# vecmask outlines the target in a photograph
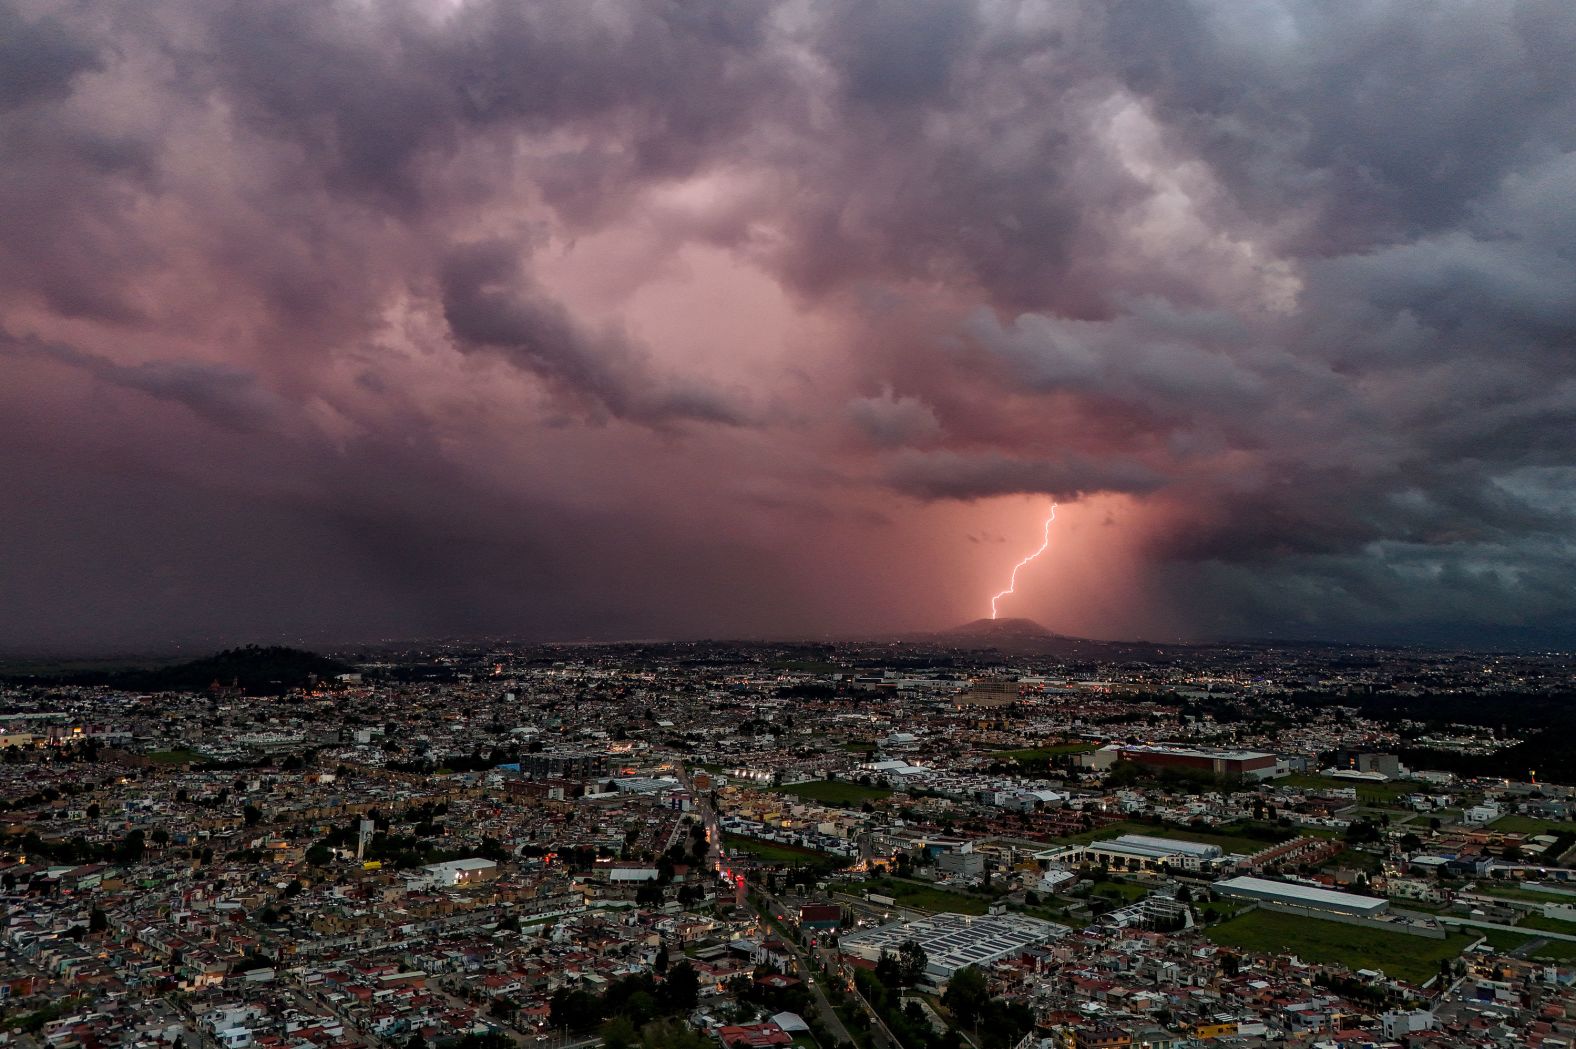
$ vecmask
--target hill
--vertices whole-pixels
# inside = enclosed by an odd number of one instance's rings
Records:
[[[1105,660],[1148,659],[1156,657],[1161,651],[1160,647],[1146,642],[1115,642],[1076,637],[1055,633],[1032,619],[1012,617],[994,619],[982,618],[941,631],[905,636],[904,641],[960,651],[998,651],[1010,655],[1047,657],[1063,659]]]
[[[249,695],[277,695],[351,670],[349,666],[319,654],[283,646],[262,646],[248,645],[192,661],[150,668],[90,670],[12,679],[38,683],[101,685],[139,692],[203,691],[216,682],[225,687],[236,687]]]
[[[943,636],[963,638],[999,639],[1016,638],[1036,638],[1047,639],[1061,637],[1035,621],[1027,618],[1015,617],[1011,618],[982,618],[942,631]]]

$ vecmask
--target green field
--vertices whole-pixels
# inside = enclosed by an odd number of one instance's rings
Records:
[[[1415,781],[1365,782],[1348,780],[1311,773],[1304,773],[1267,781],[1268,785],[1310,788],[1355,788],[1360,801],[1377,804],[1388,804],[1405,795],[1418,792],[1423,786]]]
[[[1535,835],[1547,834],[1556,836],[1567,833],[1576,834],[1576,823],[1546,820],[1514,814],[1503,816],[1487,825],[1489,829],[1508,834]]]
[[[1093,830],[1080,833],[1058,841],[1069,843],[1088,843],[1130,834],[1218,845],[1229,853],[1254,853],[1271,846],[1275,842],[1231,833],[1229,827],[1202,830],[1170,825],[1160,825],[1128,820],[1122,820]]]
[[[868,892],[891,897],[904,907],[931,912],[950,912],[974,915],[983,915],[991,902],[985,898],[895,879],[881,879],[848,884],[843,890],[858,897]]]
[[[994,752],[993,756],[1002,759],[1011,759],[1023,762],[1034,762],[1045,761],[1053,757],[1088,752],[1098,749],[1098,744],[1084,742],[1053,745],[1047,747],[1003,750]]]
[[[1478,938],[1476,934],[1452,933],[1442,941],[1399,933],[1256,909],[1206,930],[1206,936],[1217,944],[1268,955],[1293,954],[1306,961],[1328,964],[1343,964],[1353,969],[1368,968],[1379,969],[1389,975],[1419,986],[1437,973],[1442,959],[1455,959],[1466,946]]]
[[[1138,883],[1114,879],[1098,879],[1092,883],[1091,896],[1108,898],[1119,897],[1124,904],[1140,899],[1152,892],[1152,887]]]
[[[745,853],[767,862],[793,864],[827,863],[841,865],[842,861],[837,857],[815,849],[762,840],[725,832],[724,843],[727,848],[737,853]]]
[[[1541,892],[1531,888],[1485,881],[1478,883],[1474,891],[1499,898],[1539,904],[1550,903],[1576,904],[1576,896],[1567,896],[1551,892]]]
[[[199,764],[206,762],[207,757],[199,752],[189,749],[180,749],[150,752],[146,756],[149,760],[159,764],[177,765],[190,763]]]
[[[1487,944],[1497,951],[1508,953],[1524,946],[1532,940],[1532,934],[1522,934],[1501,930],[1485,930],[1473,929],[1473,933],[1482,935]]]
[[[788,659],[784,660],[769,660],[766,665],[771,669],[782,670],[794,672],[826,675],[837,673],[843,668],[834,663],[820,660],[803,660]]]
[[[1518,928],[1522,928],[1560,933],[1568,935],[1576,935],[1576,922],[1564,921],[1560,919],[1546,917],[1541,914],[1534,913],[1526,916],[1517,923]]]
[[[1507,954],[1522,948],[1537,938],[1537,933],[1520,934],[1501,930],[1472,930],[1473,933],[1480,933],[1488,944],[1497,951]],[[1530,952],[1529,957],[1534,960],[1569,961],[1576,957],[1576,942],[1553,940],[1546,940]]]
[[[1576,959],[1576,942],[1550,940],[1531,951],[1531,957],[1535,960],[1550,960],[1560,962],[1568,962]]]
[[[870,787],[848,781],[813,781],[776,788],[779,793],[790,794],[804,800],[843,807],[859,807],[863,802],[882,800],[891,796],[892,791],[886,788]]]

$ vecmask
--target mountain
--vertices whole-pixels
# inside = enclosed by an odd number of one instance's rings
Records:
[[[102,685],[140,692],[182,691],[199,692],[216,683],[226,687],[233,686],[250,695],[277,695],[350,670],[349,666],[317,654],[288,647],[247,645],[188,662],[151,668],[74,672],[21,679],[33,683]]]
[[[1114,642],[1075,637],[1055,633],[1036,621],[1026,618],[981,618],[942,631],[906,636],[905,641],[961,651],[995,651],[1018,656],[1039,656],[1063,659],[1112,660],[1151,659],[1163,654],[1161,647],[1145,642]]]
[[[1026,618],[982,618],[942,631],[943,636],[960,638],[999,639],[1027,639],[1032,638],[1049,639],[1061,637],[1033,620]]]

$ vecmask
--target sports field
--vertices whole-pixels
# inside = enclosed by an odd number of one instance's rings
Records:
[[[1207,937],[1217,944],[1266,955],[1293,954],[1306,961],[1382,970],[1389,975],[1419,986],[1437,973],[1442,959],[1454,959],[1478,936],[1455,932],[1440,940],[1286,914],[1257,908],[1206,930]]]

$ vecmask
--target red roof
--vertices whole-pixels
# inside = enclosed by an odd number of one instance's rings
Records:
[[[793,1038],[782,1030],[776,1023],[767,1023],[743,1026],[726,1026],[718,1029],[717,1034],[725,1046],[765,1047],[790,1044]]]

